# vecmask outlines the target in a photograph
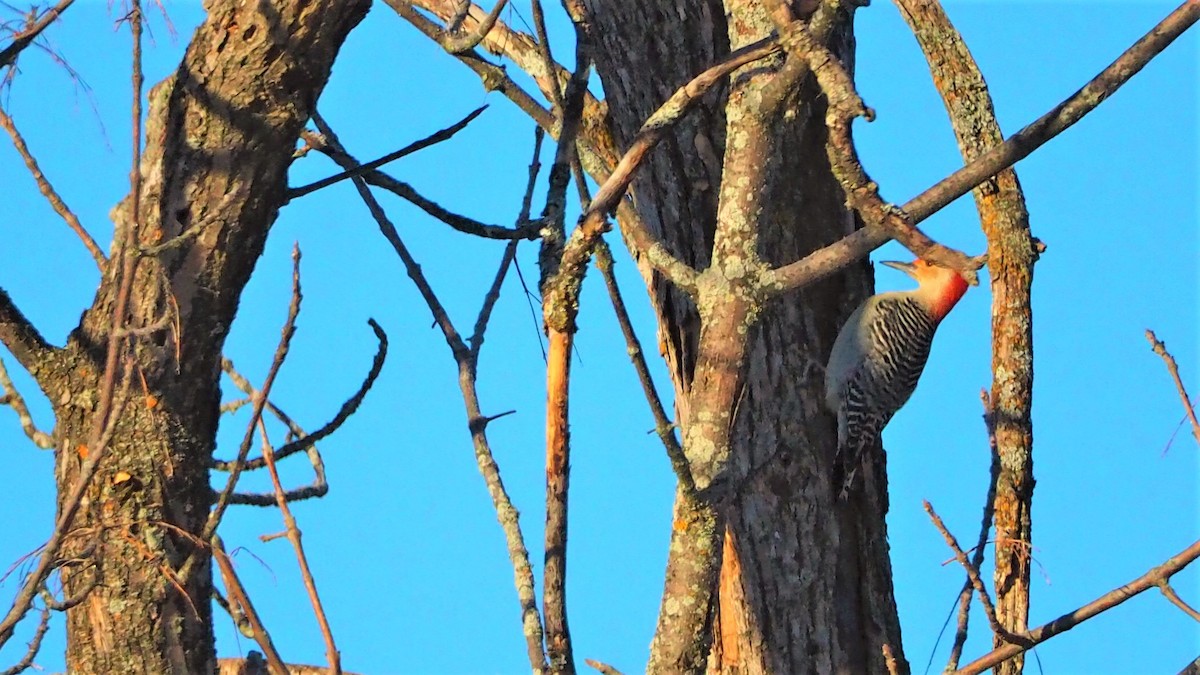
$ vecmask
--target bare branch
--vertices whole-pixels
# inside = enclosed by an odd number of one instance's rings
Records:
[[[231,603],[236,605],[249,624],[255,641],[267,656],[268,672],[272,675],[289,675],[289,670],[280,657],[274,646],[269,634],[266,630],[236,572],[219,536],[212,535],[213,559],[216,563]]]
[[[286,199],[289,202],[312,192],[329,186],[346,179],[355,177],[430,146],[449,140],[488,108],[484,105],[474,110],[458,122],[410,144],[398,150],[366,163],[298,188],[293,188],[288,191]]]
[[[981,578],[979,571],[966,556],[953,534],[949,532],[944,523],[928,501],[923,501],[924,508],[934,524],[954,553],[955,557],[966,571],[971,584],[977,593],[989,623],[994,633],[1003,638],[1005,642],[1022,642],[1020,637],[1011,633],[998,622],[994,605]]]
[[[334,418],[311,434],[305,434],[281,447],[275,454],[277,460],[307,449],[337,431],[357,410],[379,375],[386,360],[388,349],[388,336],[374,319],[369,319],[368,323],[377,338],[379,345],[370,370],[357,391],[343,404]],[[248,392],[242,383],[249,385],[242,377],[234,378],[231,362],[225,359],[222,365],[229,362],[229,367],[226,371],[240,388],[252,397],[259,395],[250,385]],[[266,466],[265,457],[241,461],[242,470],[254,470]],[[213,468],[224,471],[233,471],[237,462],[223,462],[218,460],[213,462]],[[289,419],[277,408],[268,402],[266,406],[272,413],[284,420]]]
[[[527,34],[513,30],[503,22],[496,20],[483,36],[481,43],[488,51],[508,57],[520,68],[533,78],[546,100],[554,101],[554,91],[569,79],[570,72],[556,63],[549,70],[543,60],[537,41]],[[437,43],[443,44],[444,31],[414,10],[417,6],[444,20],[451,20],[460,9],[459,0],[384,0],[388,5],[409,22],[418,25],[413,16],[419,17],[431,26],[417,26]],[[477,34],[489,15],[476,5],[470,3],[463,24],[465,29]],[[466,54],[454,54],[461,57]],[[426,28],[432,28],[432,33]]]
[[[1178,595],[1166,580],[1158,582],[1159,588],[1166,598],[1193,619],[1200,622],[1200,613],[1183,600]]]
[[[40,333],[15,305],[6,291],[0,287],[0,341],[17,359],[20,364],[36,378],[47,376],[45,369],[58,351],[44,339]]]
[[[14,665],[0,672],[0,675],[18,675],[33,666],[33,661],[40,650],[42,641],[49,628],[51,609],[47,606],[42,610],[38,625],[33,636],[30,641],[25,655]]]
[[[254,435],[256,426],[261,418],[276,377],[290,349],[290,343],[295,331],[295,324],[300,310],[302,299],[300,280],[300,261],[301,257],[299,247],[294,245],[292,255],[293,262],[292,291],[288,314],[281,332],[281,336],[265,380],[254,401],[251,417],[225,487],[219,495],[202,531],[201,540],[212,539],[233,493],[247,457]],[[180,577],[187,580],[198,556],[193,552],[181,569]]]
[[[982,266],[982,259],[972,259],[961,252],[938,244],[918,229],[910,216],[893,205],[885,203],[880,196],[877,184],[870,179],[862,166],[852,139],[851,122],[857,116],[872,121],[875,113],[866,107],[854,88],[852,79],[834,55],[814,40],[801,25],[791,24],[783,40],[788,51],[803,54],[828,100],[826,123],[829,133],[827,148],[832,170],[845,192],[848,204],[857,211],[869,228],[878,228],[899,241],[916,256],[958,270],[971,281],[976,283],[974,271]]]
[[[1189,1],[1180,6],[1078,92],[1001,144],[937,183],[901,207],[916,225],[987,179],[1022,159],[1071,126],[1094,109],[1200,18],[1200,3]],[[891,234],[876,229],[864,228],[799,260],[765,274],[764,279],[771,293],[784,293],[817,281],[839,270],[851,261],[862,258],[891,239]]]
[[[984,501],[979,534],[971,562],[974,570],[982,569],[989,534],[994,516],[995,498],[1000,469],[1000,461],[995,432],[995,422],[990,397],[986,389],[981,389],[980,396],[984,411],[983,417],[987,434],[991,464],[988,491]],[[968,634],[970,606],[973,584],[968,575],[959,594],[959,612],[955,638],[945,671],[957,670]]]
[[[474,51],[452,55],[478,75],[487,91],[498,90],[513,102],[543,128],[552,133],[555,133],[556,121],[554,113],[546,109],[508,76],[504,68],[488,62]],[[402,17],[428,37],[438,42],[442,29],[413,8],[406,0],[386,0],[389,5]],[[510,32],[500,23],[506,32]]]
[[[615,208],[633,179],[635,172],[652,149],[657,145],[676,122],[680,119],[714,86],[736,69],[778,52],[780,47],[772,40],[762,40],[734,52],[724,61],[706,70],[679,89],[645,121],[630,146],[600,188],[581,218],[578,230],[586,234],[593,231],[598,235],[605,227],[603,216]],[[651,265],[680,288],[690,293],[695,293],[697,272],[673,256],[652,233],[631,223],[626,223],[626,234]]]
[[[1020,632],[1028,627],[1030,580],[1031,511],[1034,487],[1032,471],[1033,438],[1031,408],[1034,370],[1031,291],[1034,265],[1038,257],[1032,236],[1024,196],[1015,172],[1011,166],[974,189],[974,197],[987,240],[993,302],[992,321],[992,390],[987,417],[993,446],[993,484],[990,489],[996,530],[994,585],[996,589],[997,619],[1007,632]],[[962,38],[938,3],[895,0],[926,56],[937,89],[947,111],[964,161],[969,162],[1004,142],[984,77]],[[1001,675],[1020,674],[1024,663],[1019,657],[1000,669]],[[982,553],[982,540],[976,556]]]
[[[10,115],[0,107],[0,127],[3,127],[10,137],[15,147],[38,186],[39,190],[54,210],[67,224],[82,242],[95,261],[102,274],[107,264],[106,257],[95,241],[83,226],[73,211],[68,207],[41,170]]]
[[[393,247],[434,317],[435,324],[441,329],[459,369],[459,382],[466,408],[468,427],[472,435],[477,463],[484,478],[505,537],[508,551],[513,566],[515,583],[522,612],[522,624],[527,646],[527,652],[533,671],[541,673],[546,667],[542,641],[542,625],[534,593],[535,586],[532,568],[519,523],[519,514],[505,488],[486,436],[486,418],[481,412],[475,382],[475,363],[478,357],[462,339],[420,268],[400,237],[398,232],[361,177],[353,177],[355,185],[385,238]],[[316,117],[315,122],[332,148],[343,149],[335,133]]]
[[[1200,557],[1200,539],[1182,551],[1140,577],[1107,593],[1093,601],[1055,619],[1035,629],[1016,636],[1024,640],[1024,644],[1007,644],[996,649],[957,671],[957,675],[976,675],[1053,637],[1071,629],[1101,613],[1110,609],[1170,578]]]
[[[543,317],[548,339],[546,380],[547,384],[546,424],[546,514],[544,536],[543,608],[549,669],[554,673],[575,673],[575,666],[566,605],[566,585],[570,458],[569,423],[569,385],[575,321],[579,305],[579,290],[591,251],[587,243],[581,244],[573,232],[574,264],[568,263],[564,221],[566,193],[570,178],[570,168],[576,152],[575,141],[583,110],[583,98],[591,65],[586,36],[577,30],[576,56],[577,66],[569,81],[565,98],[554,92],[562,114],[560,134],[554,163],[550,172],[548,192],[542,218],[543,224],[542,246],[539,252]],[[547,43],[540,46],[546,63],[552,63]]]
[[[291,511],[275,464],[274,451],[267,436],[265,425],[260,418],[258,425],[263,449],[263,453],[274,488],[278,506],[286,526],[287,536],[295,551],[305,587],[319,625],[326,647],[326,655],[329,665],[330,675],[341,675],[340,656],[321,601],[302,543],[302,533]]]
[[[0,52],[0,67],[8,66],[14,63],[18,55],[27,47],[75,1],[73,0],[61,0],[58,4],[45,12],[24,30],[13,35],[13,41]]]
[[[1151,345],[1153,351],[1163,359],[1169,373],[1173,379],[1186,413],[1191,423],[1193,435],[1200,444],[1200,423],[1197,419],[1195,409],[1185,388],[1176,363],[1172,355],[1166,351],[1165,344],[1159,340],[1152,330],[1146,329],[1146,337]]]
[[[505,240],[518,239],[535,239],[538,235],[538,229],[534,224],[509,228],[483,223],[450,211],[420,194],[410,185],[396,179],[388,174],[378,170],[365,171],[362,176],[367,183],[391,192],[415,205],[429,215],[441,221],[457,231],[485,238]],[[347,153],[330,148],[319,135],[311,132],[301,133],[311,145],[349,171],[357,170],[361,166],[355,158]]]
[[[675,425],[667,416],[650,373],[642,347],[633,327],[613,272],[613,260],[610,249],[604,240],[600,240],[595,249],[596,265],[602,275],[622,333],[626,340],[627,352],[634,366],[655,422],[655,432],[662,441],[677,478],[681,494],[688,500],[696,499],[696,488],[687,458],[675,435]]]
[[[0,387],[4,392],[4,396],[0,400],[0,404],[8,404],[17,415],[22,429],[28,438],[40,449],[52,449],[55,444],[52,436],[43,432],[36,427],[25,401],[14,385],[6,369],[2,360],[0,360]]]

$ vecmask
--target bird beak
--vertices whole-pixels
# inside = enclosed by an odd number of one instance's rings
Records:
[[[915,266],[911,263],[895,261],[881,261],[881,264],[903,272],[911,277],[916,278],[915,271]]]

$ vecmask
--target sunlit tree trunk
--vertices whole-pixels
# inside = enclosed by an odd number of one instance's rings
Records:
[[[717,594],[707,611],[711,652],[705,665],[694,662],[702,648],[673,663],[651,663],[659,671],[706,669],[710,672],[859,673],[883,671],[882,645],[889,644],[904,669],[884,521],[887,505],[881,465],[868,473],[866,497],[847,506],[834,505],[830,489],[830,462],[835,442],[833,421],[823,409],[823,364],[842,321],[871,290],[870,266],[859,263],[836,277],[765,306],[750,331],[733,417],[731,474],[737,487],[716,509],[725,534],[716,543],[724,550]],[[597,63],[617,144],[627,146],[640,125],[672,92],[731,50],[767,34],[741,3],[698,0],[664,6],[632,0],[588,2]],[[740,112],[729,98],[730,85],[721,86],[675,128],[640,171],[633,190],[639,215],[681,259],[702,269],[709,265],[722,182],[740,180],[724,162],[727,125]],[[766,208],[759,219],[761,256],[772,265],[790,262],[845,235],[855,225],[825,156],[824,104],[810,78],[800,88],[782,125],[773,131],[765,184],[746,188],[764,190]],[[660,342],[675,383],[678,419],[686,426],[702,392],[693,380],[701,341],[700,318],[691,301],[642,265],[660,322]],[[851,66],[854,46],[849,15],[839,14],[829,44]],[[685,549],[673,545],[670,566],[687,564]]]

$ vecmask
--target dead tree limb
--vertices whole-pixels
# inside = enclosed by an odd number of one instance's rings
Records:
[[[994,488],[995,562],[996,616],[1004,631],[994,631],[995,647],[1005,643],[1003,632],[1020,633],[1028,628],[1032,536],[1033,460],[1032,456],[1033,324],[1031,296],[1034,266],[1038,256],[1021,187],[1014,168],[1008,167],[972,190],[988,245],[988,265],[992,298],[992,389],[989,401],[991,426],[1000,467]],[[984,77],[962,38],[937,1],[895,0],[927,58],[935,86],[946,107],[964,162],[968,164],[1004,142]],[[1001,666],[997,675],[1017,675],[1024,669],[1020,655]]]

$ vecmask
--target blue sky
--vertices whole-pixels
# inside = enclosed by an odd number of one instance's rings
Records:
[[[1049,245],[1035,279],[1035,569],[1033,623],[1042,623],[1144,573],[1199,537],[1196,452],[1171,381],[1142,336],[1152,327],[1174,353],[1193,392],[1200,392],[1197,202],[1198,37],[1192,30],[1093,114],[1018,166],[1036,235]],[[511,571],[502,538],[472,454],[452,359],[425,306],[348,183],[301,198],[282,209],[231,334],[226,352],[253,382],[262,382],[286,312],[293,241],[304,251],[305,304],[289,360],[276,384],[276,402],[309,430],[326,422],[366,374],[375,346],[366,319],[374,316],[390,334],[393,348],[383,374],[358,414],[322,446],[332,488],[327,498],[294,506],[346,668],[366,673],[507,673],[527,670]],[[659,602],[673,480],[597,274],[585,284],[574,374],[569,608],[577,659],[597,658],[633,674],[644,667]],[[388,171],[451,209],[503,226],[516,218],[532,145],[532,123],[379,3],[345,46],[319,108],[350,150],[365,161],[452,123],[484,102],[490,110],[454,140],[393,164]],[[977,392],[989,384],[989,300],[987,286],[972,290],[944,324],[919,391],[886,431],[891,487],[890,539],[905,648],[915,671],[922,671],[963,579],[920,506],[928,498],[963,542],[975,539],[989,466]],[[42,52],[30,49],[4,102],[59,191],[103,246],[112,236],[106,213],[127,192],[128,40],[105,1],[80,0],[48,37],[88,86],[73,81]],[[1003,129],[1010,134],[1072,93],[1173,8],[1172,2],[958,2],[948,6],[988,79]],[[855,128],[862,158],[887,199],[902,203],[962,164],[917,45],[890,3],[879,0],[858,14],[858,83],[879,119]],[[508,278],[484,347],[478,380],[485,414],[517,410],[488,428],[539,573],[543,491],[543,368],[538,329],[516,278]],[[0,283],[52,342],[61,344],[94,294],[97,275],[87,252],[47,206],[7,141],[0,143]],[[1200,653],[1200,628],[1156,592],[1149,592],[1036,650],[1047,673],[1175,672]],[[259,610],[285,660],[321,664],[324,650],[287,543],[256,538],[283,529],[277,511],[238,507],[225,520],[222,533]],[[460,329],[470,328],[503,246],[457,234],[396,198],[379,195]],[[52,456],[26,442],[11,411],[0,411],[7,525],[0,539],[0,564],[6,566],[47,539],[53,514]],[[171,72],[202,13],[197,2],[166,2],[178,38],[155,16],[146,65],[148,84]],[[985,246],[969,197],[926,221],[927,233],[974,254]],[[641,282],[621,249],[616,268],[648,349],[655,333]],[[255,647],[219,616],[216,637],[221,656],[240,655]],[[316,154],[294,164],[291,182],[297,186],[337,171]],[[62,667],[63,626],[58,622],[38,661],[52,671]],[[223,422],[217,454],[230,457],[242,432],[245,416]],[[42,427],[51,425],[47,406],[23,372],[14,372]],[[1200,604],[1200,571],[1192,569],[1174,579],[1183,598]],[[527,280],[536,277],[536,246],[523,243],[518,256]],[[0,652],[0,665],[17,660],[32,625]],[[909,279],[880,267],[879,289],[906,288]],[[987,651],[986,626],[977,622],[967,657]],[[294,463],[282,472],[289,485],[309,481],[305,467]],[[874,259],[908,258],[898,246],[888,245]],[[504,16],[522,29],[527,4]],[[949,645],[945,637],[933,658],[940,671]],[[11,578],[0,587],[5,606],[17,586]],[[264,476],[242,481],[247,489],[266,490]],[[658,360],[652,363],[664,394],[670,390]],[[556,5],[551,30],[566,36]]]

